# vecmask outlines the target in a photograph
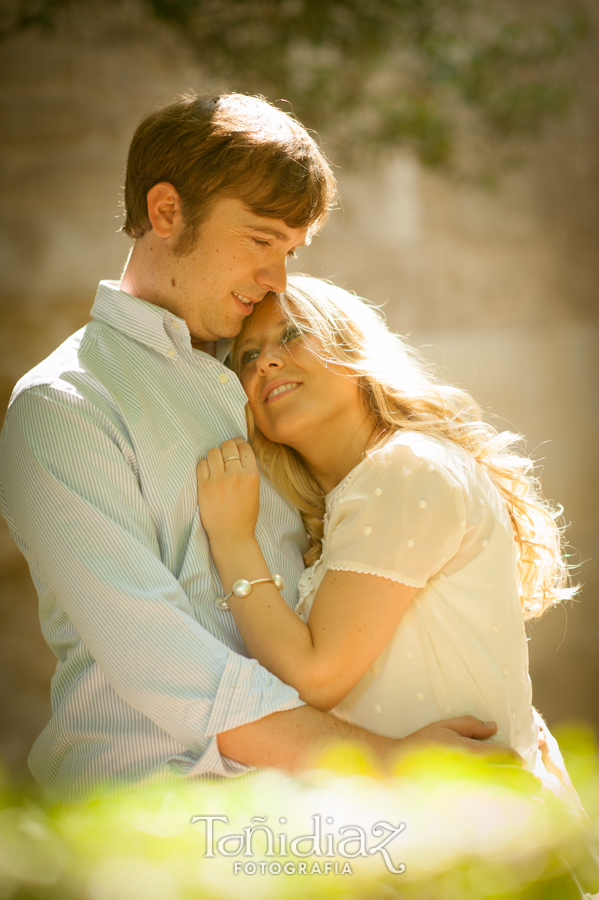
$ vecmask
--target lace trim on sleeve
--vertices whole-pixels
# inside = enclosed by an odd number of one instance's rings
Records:
[[[420,589],[424,588],[427,582],[418,582],[399,576],[397,573],[384,571],[383,570],[377,571],[372,568],[367,568],[355,566],[333,565],[328,565],[327,568],[331,570],[353,572],[363,574],[373,575],[412,587]]]

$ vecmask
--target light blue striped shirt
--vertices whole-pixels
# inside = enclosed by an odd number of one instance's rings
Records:
[[[236,376],[223,365],[229,342],[217,343],[217,359],[192,348],[186,323],[165,310],[121,292],[115,282],[101,282],[89,323],[22,379],[14,390],[0,444],[2,513],[27,561],[38,593],[42,633],[59,660],[52,682],[52,718],[35,743],[29,761],[32,772],[50,796],[72,802],[95,796],[100,783],[110,780],[127,785],[181,778],[230,776],[245,773],[249,768],[219,755],[216,734],[276,712],[302,705],[297,693],[248,657],[230,613],[218,610],[213,600],[223,591],[199,520],[195,468],[208,449],[233,436],[245,436],[245,394]],[[285,599],[294,606],[305,538],[299,516],[264,479],[256,534],[271,572],[279,572],[286,582]]]

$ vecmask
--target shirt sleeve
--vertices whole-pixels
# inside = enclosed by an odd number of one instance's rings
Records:
[[[214,735],[279,711],[302,706],[297,693],[251,659],[240,657],[210,634],[192,617],[188,598],[175,577],[161,562],[158,534],[136,477],[133,455],[125,434],[103,412],[69,385],[71,393],[55,387],[38,386],[21,394],[9,409],[0,447],[2,511],[35,579],[53,592],[108,681],[121,698],[191,750],[202,755],[194,770],[234,774],[247,768],[219,756]]]
[[[376,451],[359,466],[332,512],[329,528],[329,549],[327,568],[374,574],[421,589],[459,549],[466,526],[464,498],[460,484],[442,463],[444,449],[429,441],[400,442],[396,441]]]

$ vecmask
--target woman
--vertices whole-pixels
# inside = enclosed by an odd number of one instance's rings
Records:
[[[232,615],[249,653],[285,682],[294,686],[304,701],[377,732],[400,738],[436,720],[468,713],[499,724],[495,739],[516,749],[532,768],[539,737],[532,710],[524,623],[574,591],[565,587],[566,574],[554,512],[541,500],[530,461],[513,453],[514,434],[499,434],[481,420],[478,408],[468,394],[436,381],[408,347],[388,331],[374,308],[343,290],[308,276],[293,276],[285,296],[264,298],[234,343],[232,363],[248,395],[250,439],[263,472],[301,512],[310,539],[296,615],[283,601],[253,533],[258,511],[259,476],[254,454],[248,443],[227,441],[198,465],[200,514],[226,596],[222,614]]]

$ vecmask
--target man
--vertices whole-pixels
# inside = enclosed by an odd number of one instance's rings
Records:
[[[229,340],[268,291],[284,291],[286,259],[323,224],[335,193],[333,174],[312,140],[297,122],[260,99],[232,94],[213,98],[189,96],[150,114],[137,129],[130,148],[125,191],[126,233],[136,240],[120,285],[102,282],[92,312],[92,321],[19,382],[11,401],[1,442],[2,511],[28,563],[39,595],[42,630],[59,661],[52,685],[53,717],[34,745],[30,758],[32,772],[50,795],[73,803],[96,795],[102,782],[166,784],[175,777],[228,777],[259,766],[295,771],[308,764],[329,740],[354,740],[385,759],[402,743],[368,733],[303,704],[295,691],[248,658],[230,617],[214,605],[221,588],[197,514],[195,470],[209,448],[245,433],[245,396],[235,376],[224,365]],[[286,600],[293,604],[305,537],[297,515],[264,480],[257,536],[272,572],[279,572],[287,583]],[[423,728],[416,738],[458,743],[478,750],[495,729],[469,717]]]

